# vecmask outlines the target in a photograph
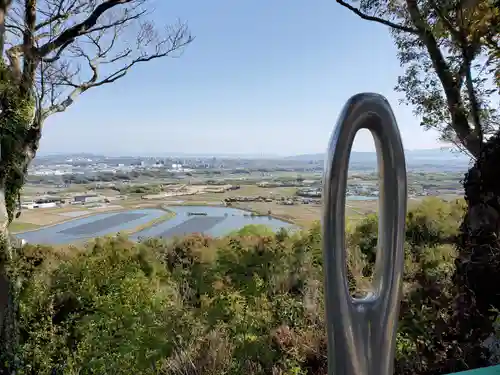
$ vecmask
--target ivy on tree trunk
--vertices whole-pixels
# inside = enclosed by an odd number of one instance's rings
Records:
[[[30,160],[26,160],[25,145],[26,137],[32,124],[35,107],[30,97],[22,94],[11,78],[10,71],[0,61],[0,215],[0,373],[12,372],[15,367],[15,356],[18,342],[17,327],[17,279],[15,275],[14,259],[15,255],[11,246],[8,228],[14,218],[28,165]]]

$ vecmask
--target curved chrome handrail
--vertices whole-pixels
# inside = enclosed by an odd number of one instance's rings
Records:
[[[343,109],[330,140],[325,163],[325,172],[323,184],[323,207],[322,224],[325,282],[326,315],[328,342],[329,375],[388,375],[393,373],[396,332],[402,286],[402,277],[404,265],[404,242],[407,196],[406,166],[403,148],[397,124],[389,103],[383,96],[371,93],[361,93],[350,98]],[[378,246],[372,286],[369,294],[360,300],[350,297],[346,275],[345,224],[345,201],[349,159],[352,146],[357,131],[364,128],[370,130],[375,140],[380,177]]]

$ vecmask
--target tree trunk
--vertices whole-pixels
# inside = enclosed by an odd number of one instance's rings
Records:
[[[500,225],[500,132],[487,142],[475,164],[466,175],[463,183],[468,210],[461,226],[458,245],[459,251],[459,256],[456,261],[455,283],[457,287],[458,294],[456,302],[456,338],[460,345],[462,352],[461,356],[468,368],[475,368],[484,366],[489,364],[487,351],[480,346],[493,331],[493,320],[498,314],[491,309],[500,309],[500,243],[499,239]]]
[[[24,183],[24,179],[29,165],[35,156],[41,135],[41,127],[42,121],[38,117],[21,139],[16,139],[16,146],[7,152],[5,148],[1,151],[0,166],[0,374],[13,374],[17,366],[16,357],[19,342],[17,321],[18,315],[18,304],[17,295],[19,291],[21,281],[15,276],[15,258],[8,229],[9,225],[14,218],[20,190]]]
[[[9,268],[12,258],[12,252],[8,230],[9,221],[5,197],[5,178],[1,178],[0,187],[0,374],[10,373],[14,365],[15,353],[17,346],[17,308],[15,296],[15,286],[13,281],[9,274]]]

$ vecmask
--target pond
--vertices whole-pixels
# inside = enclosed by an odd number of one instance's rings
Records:
[[[239,229],[247,225],[254,224],[258,225],[262,224],[267,226],[276,231],[283,227],[286,228],[291,228],[295,225],[267,216],[250,216],[249,212],[238,209],[226,207],[200,206],[169,206],[168,208],[176,213],[176,216],[172,219],[146,229],[135,234],[132,238],[149,237],[166,237],[181,236],[195,232],[202,233],[215,237],[222,236]],[[189,213],[205,214],[203,215],[189,215]]]
[[[48,244],[64,244],[84,240],[117,232],[121,230],[129,230],[145,224],[155,219],[165,215],[165,211],[158,209],[140,209],[128,211],[109,213],[102,213],[83,218],[78,218],[70,220],[60,224],[42,228],[32,231],[16,234],[16,237],[23,239],[29,243]]]
[[[162,237],[166,238],[185,235],[196,232],[216,237],[221,236],[250,224],[263,224],[274,230],[282,228],[294,228],[293,224],[269,217],[250,216],[248,212],[234,208],[202,206],[171,206],[167,208],[177,214],[174,218],[145,229],[131,236],[132,240],[147,237]],[[158,209],[139,209],[121,212],[97,214],[89,217],[75,219],[56,225],[18,234],[16,236],[30,243],[47,244],[65,244],[132,229],[165,215],[165,211]],[[198,215],[189,215],[194,212]]]

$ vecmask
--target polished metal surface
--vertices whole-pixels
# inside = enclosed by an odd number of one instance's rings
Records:
[[[393,373],[396,332],[401,294],[404,259],[404,244],[407,195],[406,167],[403,147],[395,118],[389,103],[383,96],[371,93],[361,93],[350,98],[342,110],[328,147],[323,185],[323,211],[322,220],[325,284],[326,314],[328,346],[329,375],[388,375]],[[346,272],[345,219],[346,186],[350,153],[356,133],[361,129],[370,129],[375,141],[380,177],[378,247],[371,290],[365,298],[353,299],[349,292]]]

